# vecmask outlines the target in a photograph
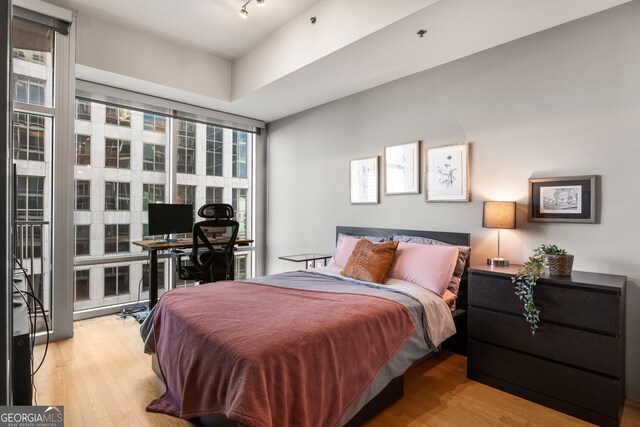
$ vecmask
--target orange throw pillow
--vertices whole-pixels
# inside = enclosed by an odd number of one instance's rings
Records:
[[[344,276],[359,280],[371,282],[380,284],[383,283],[392,265],[399,241],[393,241],[381,243],[374,243],[364,238],[360,238],[356,244],[353,251],[341,273]]]

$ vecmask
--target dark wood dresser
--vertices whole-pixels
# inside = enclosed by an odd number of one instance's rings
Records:
[[[468,293],[468,365],[467,374],[469,378],[593,423],[604,426],[618,426],[625,398],[625,276],[578,272],[566,277],[544,276],[539,280],[534,292],[534,299],[540,312],[540,323],[535,335],[531,335],[530,327],[523,316],[523,304],[514,293],[514,285],[510,280],[520,266],[500,267],[477,265],[470,269]]]

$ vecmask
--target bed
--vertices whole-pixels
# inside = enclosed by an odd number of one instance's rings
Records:
[[[407,368],[456,339],[454,324],[460,325],[466,309],[466,257],[454,311],[441,297],[404,279],[389,278],[383,285],[340,276],[342,266],[335,264],[325,268],[284,273],[238,282],[223,282],[166,292],[141,329],[147,352],[153,353],[161,377],[167,386],[167,391],[149,405],[147,409],[210,425],[263,427],[282,426],[354,426],[360,424],[403,395],[403,375]],[[469,247],[469,233],[457,233],[339,226],[336,230],[339,240],[363,235],[372,240],[385,236],[412,237],[459,247]],[[338,249],[345,246],[338,241]]]

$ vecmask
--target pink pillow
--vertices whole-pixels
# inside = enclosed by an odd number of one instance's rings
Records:
[[[328,265],[330,267],[335,267],[344,268],[356,245],[358,238],[351,237],[344,235],[339,241],[335,251]]]
[[[442,297],[450,282],[458,257],[459,249],[455,246],[427,245],[401,242],[398,247],[395,260],[389,273],[389,277],[405,280],[420,286],[429,290]]]

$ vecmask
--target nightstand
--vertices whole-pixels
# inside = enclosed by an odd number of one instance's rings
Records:
[[[580,272],[575,272],[570,276],[542,276],[534,291],[534,299],[540,312],[540,325],[534,336],[523,316],[523,305],[515,294],[511,278],[521,266],[497,267],[478,265],[469,269],[468,310],[468,357],[467,374],[469,378],[593,423],[603,426],[619,426],[625,398],[625,276]]]
[[[319,260],[323,260],[323,265],[326,266],[327,264],[327,260],[333,256],[331,255],[322,254],[316,253],[308,253],[304,254],[289,255],[277,257],[280,259],[293,262],[306,262],[306,268],[310,268],[314,266],[315,261]]]

